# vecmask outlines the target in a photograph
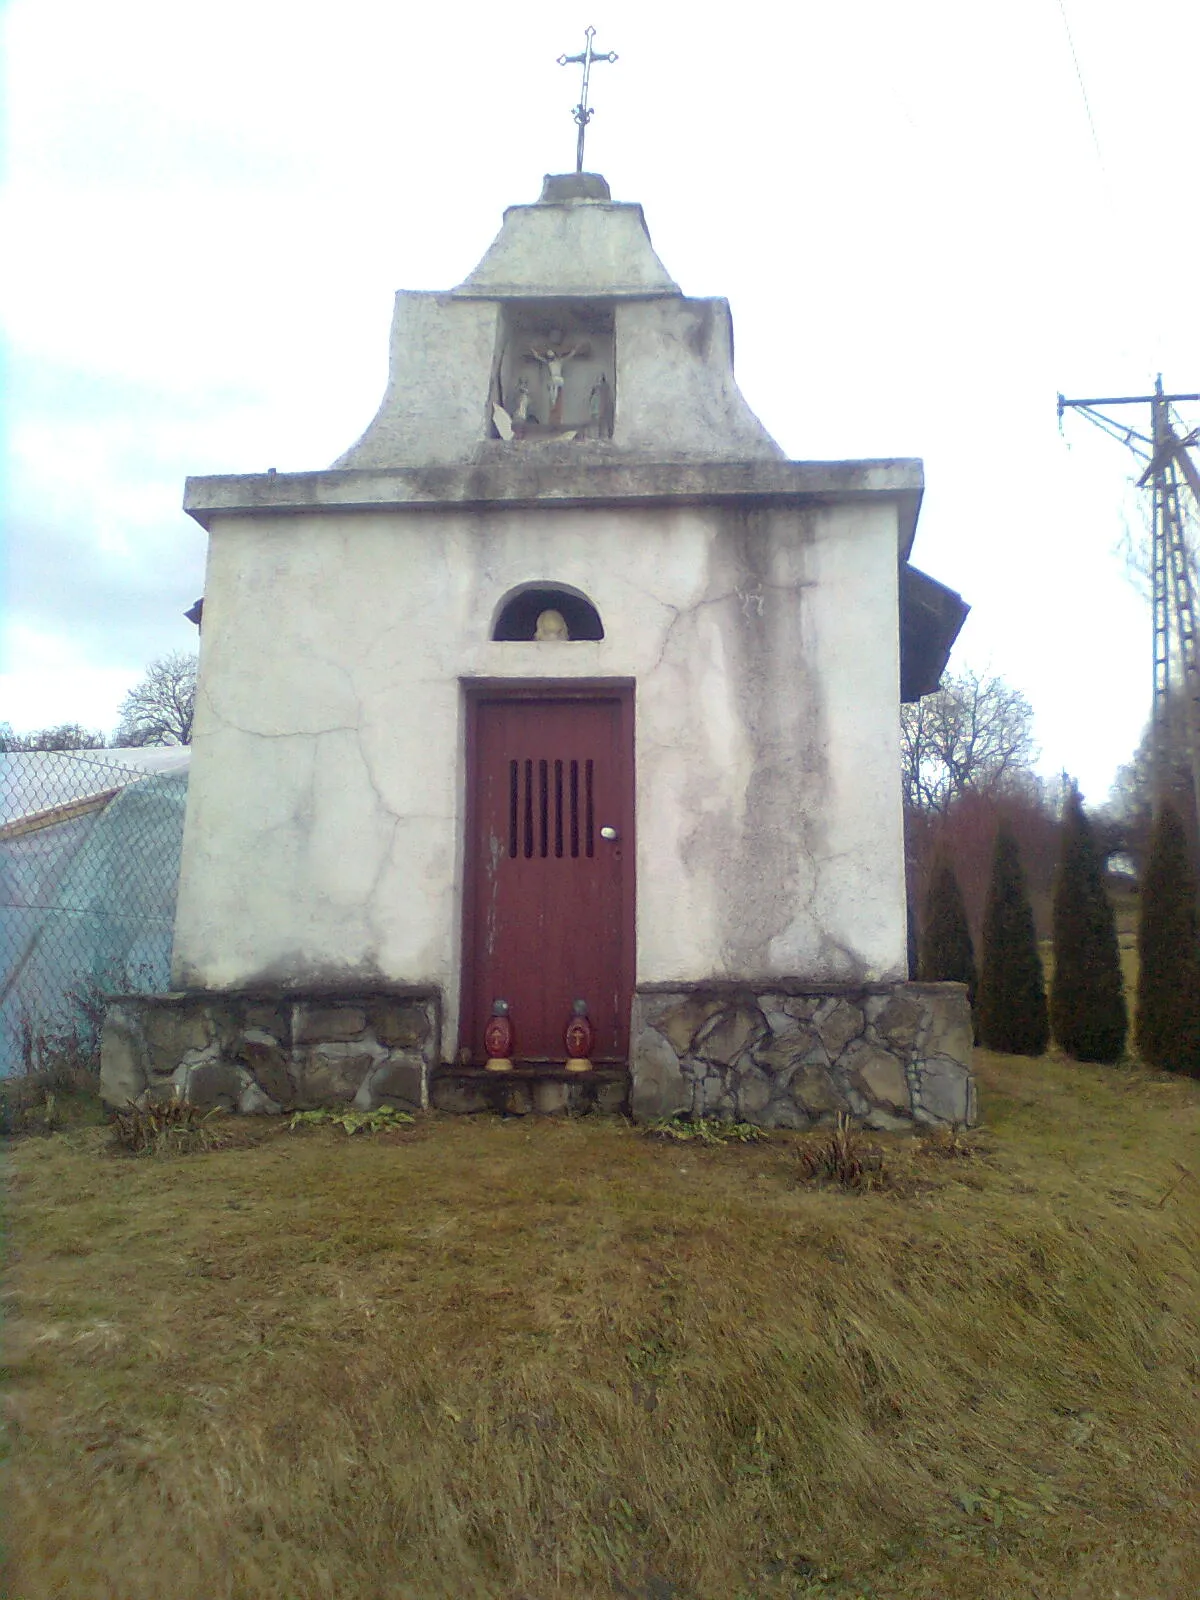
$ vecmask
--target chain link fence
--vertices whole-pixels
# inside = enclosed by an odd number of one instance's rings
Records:
[[[85,752],[16,752],[0,754],[0,1077],[45,1070],[65,1057],[98,1068],[99,1030],[110,994],[161,991],[169,987],[170,956],[187,787],[187,748]]]

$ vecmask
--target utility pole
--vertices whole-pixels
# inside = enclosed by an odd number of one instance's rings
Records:
[[[1164,797],[1169,784],[1170,712],[1173,689],[1183,702],[1196,817],[1200,820],[1200,645],[1194,577],[1185,536],[1184,511],[1188,491],[1200,514],[1200,474],[1189,452],[1200,439],[1200,430],[1186,431],[1170,409],[1174,404],[1200,401],[1200,394],[1165,394],[1160,374],[1151,395],[1068,399],[1058,395],[1059,425],[1067,408],[1080,411],[1092,423],[1127,446],[1147,465],[1137,484],[1152,491],[1152,561],[1153,669],[1152,735],[1155,801]],[[1097,408],[1150,406],[1150,430],[1148,435],[1124,425]]]

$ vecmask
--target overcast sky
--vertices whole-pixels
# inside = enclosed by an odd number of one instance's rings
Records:
[[[939,0],[824,6],[525,3],[519,6],[255,0],[9,0],[4,12],[5,631],[0,716],[22,729],[71,719],[111,731],[122,696],[156,655],[196,645],[183,613],[203,591],[205,535],[179,508],[186,474],[324,468],[363,432],[383,391],[393,290],[449,288],[466,277],[497,231],[505,205],[536,200],[544,172],[572,170],[577,69],[555,65],[591,24],[620,61],[595,67],[587,166],[608,176],[615,199],[641,201],[659,256],[687,294],[730,298],[740,384],[753,409],[794,459],[922,456],[928,484],[912,559],[973,606],[951,663],[996,671],[1030,696],[1045,772],[1071,771],[1097,803],[1139,739],[1150,701],[1150,613],[1126,575],[1118,545],[1144,526],[1133,457],[1076,418],[1059,434],[1055,394],[1145,393],[1160,369],[1169,388],[1200,391],[1196,90],[1200,11],[1194,0],[1014,0],[1002,8]]]

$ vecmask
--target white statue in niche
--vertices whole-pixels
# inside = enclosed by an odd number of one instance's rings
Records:
[[[562,399],[565,380],[563,369],[565,362],[574,357],[587,354],[589,347],[576,345],[566,351],[549,347],[541,350],[531,347],[528,354],[546,368],[549,397],[549,421],[552,426],[560,426],[562,422]]]
[[[571,640],[566,621],[558,610],[548,609],[541,612],[537,619],[534,637],[538,642],[567,641]]]
[[[521,377],[517,384],[517,397],[515,405],[512,411],[512,420],[519,423],[536,422],[536,417],[531,416],[529,409],[530,401],[530,391],[527,379]]]

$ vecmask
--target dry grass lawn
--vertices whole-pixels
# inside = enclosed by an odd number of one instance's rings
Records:
[[[169,1159],[115,1156],[96,1126],[17,1142],[7,1156],[7,1588],[9,1600],[317,1600],[609,1600],[764,1600],[778,1596],[909,1597],[913,1600],[1196,1600],[1200,1581],[1200,1083],[1141,1071],[977,1055],[984,1127],[974,1159],[942,1159],[899,1137],[875,1137],[897,1173],[895,1187],[858,1195],[797,1182],[798,1134],[720,1148],[654,1141],[619,1121],[424,1117],[413,1130],[371,1136],[259,1123],[237,1129],[237,1147]]]

